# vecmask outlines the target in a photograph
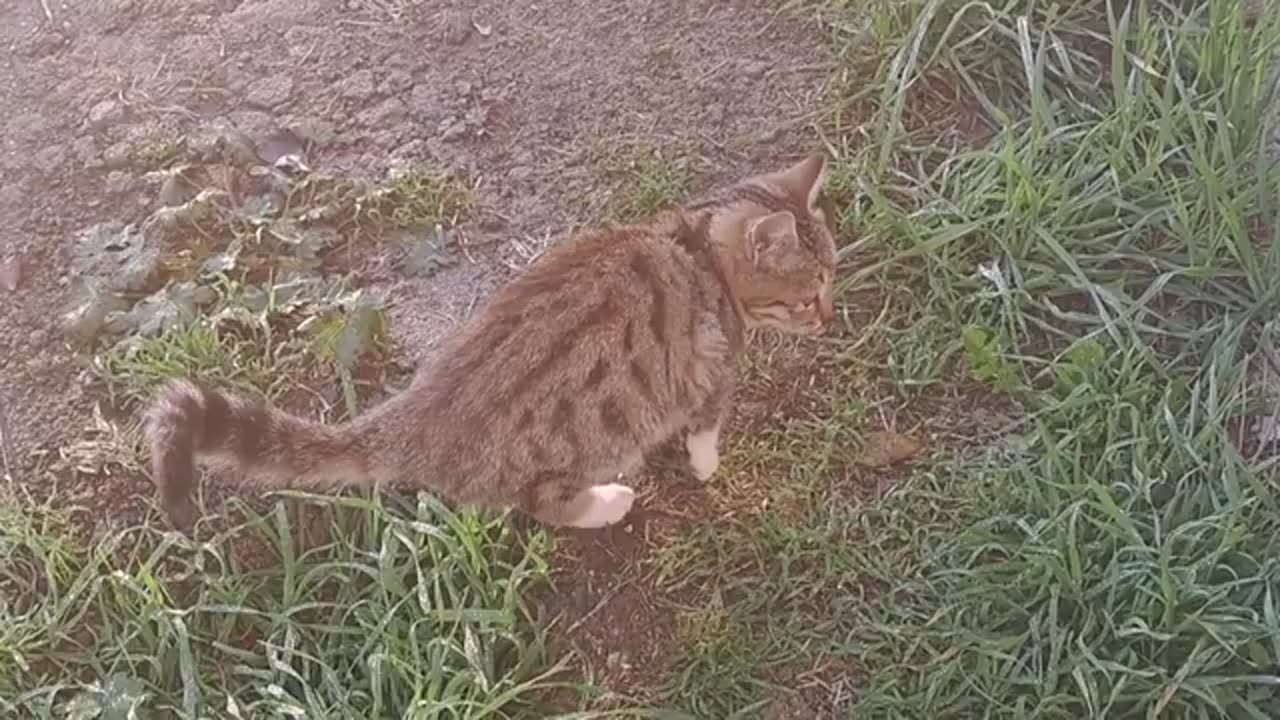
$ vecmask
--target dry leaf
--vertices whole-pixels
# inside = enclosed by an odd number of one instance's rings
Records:
[[[924,450],[924,443],[920,440],[890,431],[878,431],[866,434],[861,456],[856,460],[860,464],[874,468],[887,467],[911,459]]]

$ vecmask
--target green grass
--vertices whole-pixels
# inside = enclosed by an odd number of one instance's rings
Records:
[[[873,42],[847,52],[836,83],[852,92],[826,129],[847,245],[840,289],[855,317],[870,318],[845,341],[823,345],[825,400],[749,436],[728,436],[722,472],[707,491],[718,512],[642,563],[643,579],[677,619],[671,671],[654,697],[696,718],[758,718],[784,707],[848,718],[1267,718],[1280,716],[1280,513],[1275,457],[1250,440],[1249,420],[1275,411],[1253,379],[1280,305],[1280,226],[1275,222],[1280,173],[1261,159],[1280,19],[1247,23],[1234,3],[884,1],[823,3],[837,30],[866,24]],[[428,502],[394,513],[362,498],[307,498],[300,513],[237,511],[229,528],[186,541],[149,522],[88,546],[61,515],[11,498],[0,504],[0,541],[10,561],[0,581],[0,694],[11,713],[50,717],[109,692],[143,701],[155,715],[252,716],[269,713],[324,716],[539,717],[537,699],[553,668],[525,599],[545,573],[543,536],[520,542],[501,520],[449,513]],[[284,303],[282,311],[150,339],[107,356],[102,365],[121,398],[141,398],[160,376],[195,368],[273,395],[279,368],[307,367],[338,375],[348,304],[314,315]],[[1023,411],[1009,432],[954,439],[877,497],[836,486],[865,434],[899,412],[978,412],[993,398]],[[678,199],[688,188],[687,166],[643,148],[599,160],[615,187],[607,217],[634,220]],[[407,220],[448,216],[430,182],[393,191],[418,201]],[[958,87],[962,103],[927,117],[928,81]],[[973,112],[990,131],[979,139],[947,131],[952,120]],[[768,494],[745,501],[735,493],[763,486]],[[759,362],[748,373],[757,382],[773,369]],[[870,295],[880,310],[854,306]],[[367,337],[363,321],[346,335]]]
[[[1280,36],[1274,17],[1251,28],[1232,4],[1033,4],[902,3],[877,15],[885,58],[873,104],[880,134],[870,146],[842,150],[862,182],[852,222],[886,260],[846,279],[851,288],[894,273],[925,289],[921,311],[964,333],[938,342],[939,350],[961,340],[968,373],[1012,391],[1030,412],[1006,451],[934,472],[854,515],[875,520],[864,531],[876,547],[905,528],[880,519],[914,506],[913,492],[944,493],[977,510],[955,516],[911,515],[922,524],[892,551],[908,565],[870,564],[859,572],[893,590],[868,606],[869,621],[849,633],[841,648],[869,670],[856,717],[1274,717],[1280,710],[1280,570],[1274,462],[1242,441],[1241,423],[1259,410],[1249,376],[1263,325],[1276,312],[1278,250],[1273,199],[1280,182],[1260,151],[1270,93],[1268,67]],[[989,142],[977,147],[943,146],[905,124],[912,83],[926,74],[955,80],[996,129]],[[995,264],[1000,282],[978,271]]]
[[[662,210],[670,209],[684,199],[690,185],[689,161],[673,152],[639,143],[623,143],[597,147],[595,162],[608,184],[610,193],[602,213],[602,221],[622,223],[641,221]]]
[[[847,298],[890,297],[893,313],[858,331],[835,356],[894,384],[897,405],[944,404],[953,388],[979,381],[987,393],[960,399],[962,411],[980,410],[986,396],[1008,396],[1026,412],[1013,431],[993,441],[975,434],[969,449],[937,457],[881,497],[849,501],[830,489],[832,454],[880,422],[859,400],[825,414],[825,428],[786,427],[772,442],[738,444],[724,462],[737,471],[756,462],[773,469],[771,482],[810,500],[797,511],[721,520],[660,556],[656,571],[714,607],[690,610],[700,633],[684,640],[668,696],[679,706],[711,717],[761,717],[760,704],[797,690],[789,679],[824,669],[828,684],[806,691],[817,707],[836,716],[1029,718],[1274,717],[1280,714],[1280,514],[1274,458],[1249,440],[1248,419],[1273,412],[1251,379],[1280,297],[1280,228],[1275,221],[1280,174],[1261,153],[1280,27],[1274,16],[1251,26],[1231,3],[975,3],[934,1],[822,5],[836,28],[868,27],[874,42],[850,50],[842,74],[851,96],[826,132],[837,157],[832,183],[846,210],[839,223],[852,239],[841,289]],[[928,80],[958,87],[963,104],[922,118]],[[977,113],[991,133],[971,143],[947,129],[962,112]],[[872,131],[842,124],[851,114]]]
[[[560,660],[545,650],[537,609],[527,602],[546,580],[550,535],[520,532],[495,513],[449,511],[427,495],[385,501],[368,493],[321,497],[290,493],[204,512],[191,538],[174,532],[154,510],[132,528],[81,517],[58,494],[39,502],[23,492],[23,475],[0,495],[0,716],[8,717],[141,718],[359,717],[538,718],[546,695],[564,689]],[[387,320],[379,295],[350,290],[340,274],[322,272],[322,255],[333,243],[312,243],[294,224],[315,220],[335,238],[357,236],[354,219],[398,228],[427,223],[451,224],[463,201],[451,178],[414,170],[372,190],[339,179],[319,178],[297,191],[285,210],[255,218],[259,231],[247,235],[241,216],[207,217],[187,234],[203,240],[172,259],[165,289],[134,306],[126,334],[105,339],[92,360],[109,402],[128,416],[119,441],[136,441],[138,412],[168,377],[192,377],[280,401],[304,386],[338,385],[349,416],[360,409],[359,385],[383,385]],[[352,209],[346,214],[312,213],[316,208]]]
[[[425,499],[406,511],[392,512],[364,499],[306,498],[303,524],[280,504],[266,516],[239,510],[228,529],[192,540],[164,531],[159,521],[113,533],[90,544],[75,535],[62,513],[7,498],[0,506],[0,540],[6,557],[0,589],[0,706],[8,717],[126,717],[132,707],[143,717],[515,717],[553,683],[541,638],[522,597],[545,576],[542,538],[519,541],[502,519],[453,514]]]

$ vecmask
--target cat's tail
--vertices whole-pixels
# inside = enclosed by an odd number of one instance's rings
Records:
[[[295,417],[260,402],[223,392],[189,380],[173,380],[161,389],[146,415],[144,434],[150,456],[153,482],[157,485],[162,506],[174,526],[187,530],[194,520],[195,506],[191,498],[196,479],[195,459],[206,456],[220,459],[241,470],[244,477],[266,488],[288,488],[327,489],[370,482],[367,422],[328,425]]]

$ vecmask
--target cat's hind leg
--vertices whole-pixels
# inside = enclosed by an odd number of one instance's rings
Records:
[[[630,511],[635,498],[635,491],[628,486],[615,483],[584,486],[581,482],[572,482],[560,473],[544,473],[524,491],[522,508],[539,521],[549,525],[582,528],[600,528],[619,523]]]

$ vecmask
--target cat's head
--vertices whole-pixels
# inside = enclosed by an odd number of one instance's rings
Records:
[[[836,249],[830,219],[821,205],[826,164],[825,155],[815,154],[786,169],[746,179],[727,191],[726,222],[716,224],[731,237],[721,236],[722,245],[730,245],[736,257],[731,269],[734,288],[749,327],[771,327],[794,335],[814,335],[826,332],[833,318],[833,279]]]

